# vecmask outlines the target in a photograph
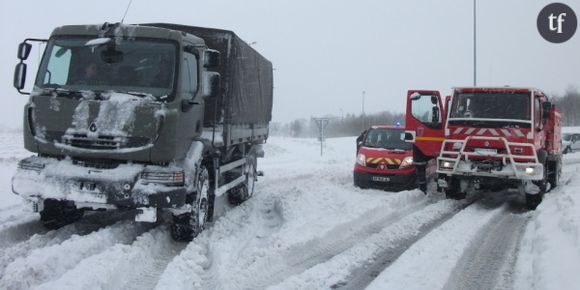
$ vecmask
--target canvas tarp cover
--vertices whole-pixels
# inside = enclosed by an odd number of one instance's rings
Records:
[[[214,121],[214,115],[217,123],[232,124],[261,124],[268,123],[271,119],[273,95],[273,86],[272,63],[266,59],[231,31],[199,27],[159,23],[161,24],[141,24],[181,31],[203,38],[208,48],[220,51],[220,63],[219,67],[209,69],[219,72],[221,76],[221,93],[216,99],[207,99],[205,107],[205,126],[211,126]]]

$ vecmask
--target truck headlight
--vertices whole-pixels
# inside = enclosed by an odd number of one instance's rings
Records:
[[[366,156],[363,154],[359,153],[357,156],[357,158],[356,163],[362,166],[366,166]]]
[[[140,177],[145,184],[151,183],[168,185],[169,186],[180,186],[184,185],[184,172],[180,170],[176,171],[170,171],[162,172],[150,171],[146,171],[141,173]]]
[[[454,168],[455,162],[451,161],[447,161],[443,160],[445,161],[440,161],[439,165],[440,169],[447,170],[452,170]]]
[[[532,167],[526,167],[525,169],[525,173],[529,175],[533,175],[535,171],[536,170]]]
[[[408,156],[404,158],[400,165],[400,168],[405,168],[413,165],[413,158],[412,156]]]
[[[45,164],[43,163],[33,161],[29,159],[23,159],[18,162],[18,167],[19,169],[36,171],[36,172],[40,172],[41,170],[45,168]]]

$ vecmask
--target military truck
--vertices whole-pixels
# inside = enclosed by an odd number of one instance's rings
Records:
[[[24,110],[24,147],[35,155],[20,161],[12,183],[13,192],[30,201],[46,227],[58,228],[78,220],[86,210],[137,210],[136,222],[156,222],[162,210],[172,214],[171,234],[175,240],[192,240],[213,217],[216,198],[222,196],[234,204],[242,203],[253,195],[255,181],[261,172],[257,171],[257,158],[264,155],[261,145],[267,140],[273,97],[272,64],[231,31],[171,24],[149,24],[131,25],[106,23],[102,25],[72,25],[55,28],[49,39],[27,39],[17,47],[19,62],[15,67],[14,84],[19,93],[30,95]],[[35,42],[44,43],[45,48],[31,92],[26,92],[27,59]]]

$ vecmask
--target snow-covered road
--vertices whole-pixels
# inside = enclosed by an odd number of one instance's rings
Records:
[[[565,158],[563,185],[546,196],[544,203],[534,212],[525,211],[523,198],[514,192],[472,194],[464,201],[445,200],[440,193],[423,194],[416,190],[395,193],[376,190],[361,190],[352,186],[352,170],[355,154],[354,138],[329,139],[322,158],[318,142],[306,139],[271,138],[265,147],[266,158],[259,160],[259,168],[266,173],[258,182],[255,196],[242,205],[228,210],[190,244],[172,242],[165,224],[137,224],[132,221],[133,213],[95,212],[76,223],[54,231],[45,231],[29,207],[10,191],[10,179],[18,159],[29,154],[22,150],[18,134],[2,133],[0,140],[0,289],[356,289],[521,289],[576,289],[580,282],[577,272],[580,264],[580,153],[568,154]]]

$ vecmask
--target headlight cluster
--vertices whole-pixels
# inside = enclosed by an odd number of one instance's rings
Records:
[[[28,159],[24,159],[19,161],[18,166],[19,169],[37,171],[35,172],[39,172],[46,167],[44,163],[36,162],[35,162]]]
[[[408,156],[404,158],[400,165],[400,168],[405,168],[413,165],[413,157],[409,156]]]
[[[439,163],[439,168],[443,170],[452,170],[454,168],[455,162],[453,161],[441,160]]]
[[[363,154],[359,153],[357,156],[357,158],[356,163],[362,166],[366,166],[366,156]]]
[[[169,186],[180,186],[184,185],[184,172],[182,171],[157,172],[150,171],[145,172],[141,173],[140,177],[144,182],[146,184],[151,183],[168,185]]]

